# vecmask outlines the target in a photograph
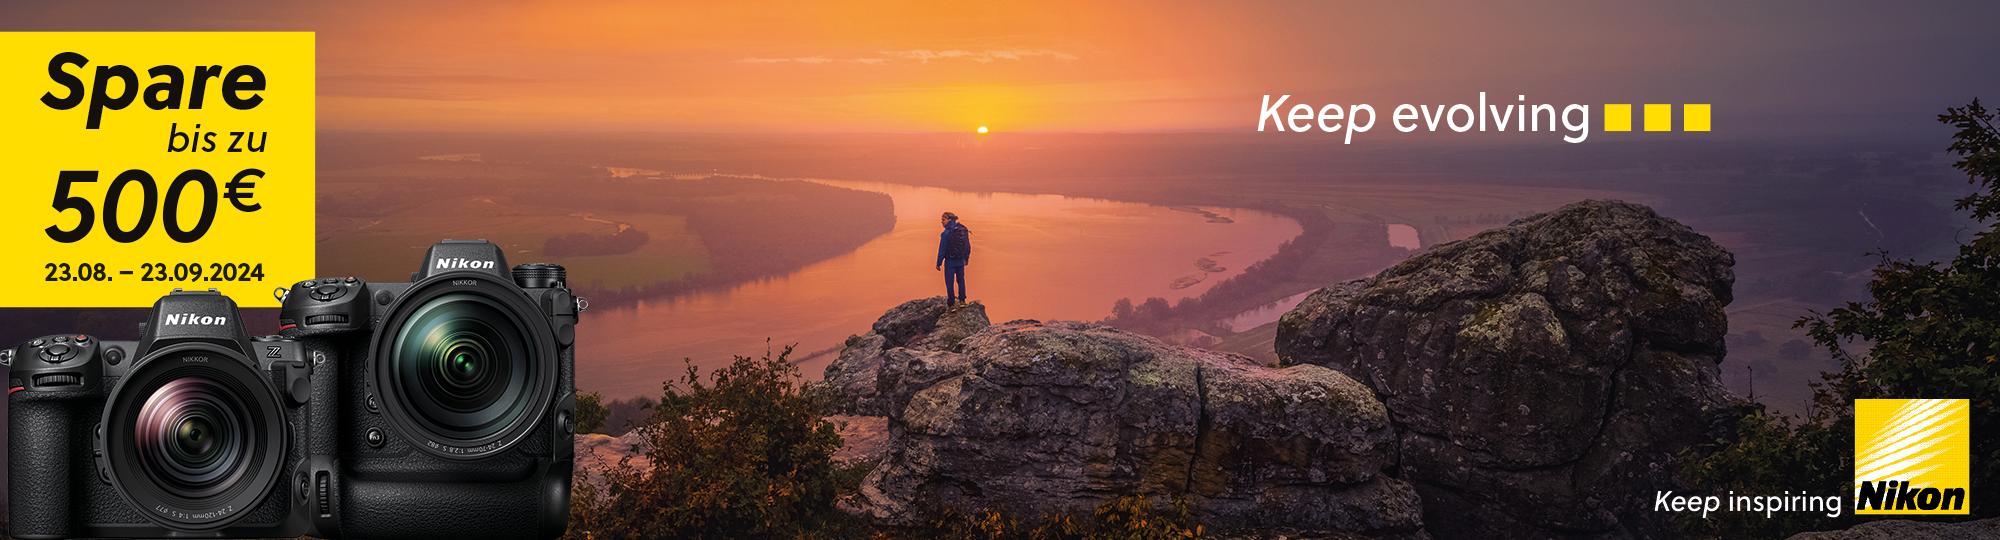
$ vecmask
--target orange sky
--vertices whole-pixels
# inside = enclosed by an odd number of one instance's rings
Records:
[[[802,4],[780,8],[740,5],[665,6],[649,2],[572,3],[552,2],[453,8],[454,27],[440,32],[427,17],[387,22],[362,30],[372,36],[353,48],[323,49],[323,118],[338,124],[342,115],[406,123],[561,128],[581,117],[612,129],[712,131],[956,131],[989,124],[999,130],[1135,130],[1182,129],[1220,123],[1220,89],[1201,74],[1214,72],[1217,48],[1189,46],[1188,25],[1156,10],[1104,6],[1024,8],[1004,3],[974,4],[874,2],[867,5]],[[448,66],[426,66],[418,59],[389,63],[390,51],[417,51],[452,60]],[[1211,118],[1191,117],[1182,111],[1204,109]]]
[[[8,2],[0,7],[0,29],[19,30],[211,29],[308,30],[319,32],[321,126],[335,130],[767,132],[969,131],[984,123],[999,133],[1034,131],[1252,130],[1261,94],[1292,93],[1309,102],[1464,102],[1482,90],[1554,103],[1714,102],[1717,126],[1789,125],[1802,121],[1852,127],[1854,118],[1926,119],[1936,108],[2000,86],[2000,74],[1961,67],[1989,63],[1997,48],[1981,21],[1995,18],[1992,2],[1909,11],[1893,5],[1845,2],[1662,4],[1575,2],[1480,3],[1272,2],[562,2],[538,0],[427,3],[355,2],[289,3],[252,2],[174,3],[128,0],[107,2]]]

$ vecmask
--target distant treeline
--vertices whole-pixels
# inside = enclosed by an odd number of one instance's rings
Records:
[[[717,177],[691,179],[609,178],[601,170],[573,165],[510,162],[493,168],[515,176],[504,183],[476,175],[426,175],[421,182],[369,182],[366,189],[345,189],[356,182],[331,174],[322,191],[338,191],[338,195],[321,194],[320,214],[385,219],[447,199],[476,193],[557,214],[660,214],[682,216],[707,249],[711,258],[707,271],[690,275],[662,276],[657,284],[594,289],[587,283],[571,283],[600,306],[725,287],[785,274],[807,264],[848,252],[894,228],[893,202],[888,195],[809,182]],[[542,248],[553,257],[621,254],[633,252],[666,231],[629,230],[618,234],[572,234],[549,240]]]
[[[1124,329],[1156,335],[1189,328],[1215,333],[1227,333],[1219,325],[1220,320],[1277,300],[1273,294],[1284,294],[1285,285],[1313,277],[1304,275],[1311,267],[1310,262],[1337,247],[1336,223],[1319,209],[1273,205],[1257,209],[1289,216],[1301,225],[1302,233],[1283,243],[1271,257],[1252,264],[1241,273],[1215,285],[1199,296],[1181,299],[1175,304],[1164,298],[1154,297],[1135,304],[1131,299],[1121,299],[1113,305],[1111,315],[1104,322]]]
[[[544,245],[543,254],[556,257],[621,255],[634,252],[650,240],[650,236],[645,232],[636,228],[626,228],[609,234],[577,233],[561,235],[549,238]]]
[[[537,192],[518,195],[564,207],[599,213],[653,213],[682,215],[712,256],[709,271],[651,285],[626,287],[615,290],[582,290],[595,301],[617,303],[705,290],[778,276],[810,263],[846,253],[891,230],[895,222],[891,197],[884,194],[836,187],[816,183],[735,178],[710,178],[695,180],[609,179],[592,180],[604,184],[581,189],[574,185],[552,186],[535,185]],[[634,239],[615,236],[585,242],[594,248],[615,249]]]

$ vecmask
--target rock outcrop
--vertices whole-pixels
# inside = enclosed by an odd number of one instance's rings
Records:
[[[1989,518],[1980,520],[1951,523],[1925,522],[1906,520],[1886,520],[1863,523],[1844,530],[1801,533],[1791,536],[1788,540],[1948,540],[1978,538],[2000,538],[2000,518]]]
[[[878,387],[882,367],[885,363],[901,365],[890,361],[891,354],[907,354],[913,350],[949,350],[961,340],[990,325],[983,304],[975,302],[954,306],[941,296],[906,302],[888,311],[873,324],[869,333],[850,337],[838,357],[825,369],[823,389],[832,393],[836,412],[853,415],[888,416],[888,407]]]
[[[882,417],[837,415],[826,418],[834,424],[842,440],[841,448],[831,457],[834,462],[844,464],[875,463],[880,461],[887,449],[888,432],[886,419]]]
[[[1158,501],[1185,496],[1205,524],[1219,530],[1282,530],[1377,537],[1422,537],[1419,499],[1411,486],[1390,474],[1395,443],[1386,410],[1367,388],[1340,373],[1319,366],[1267,367],[1236,355],[1175,346],[1111,328],[1082,323],[1022,321],[986,326],[982,310],[974,317],[938,312],[921,299],[890,311],[871,333],[851,339],[836,368],[828,367],[828,386],[880,409],[889,417],[888,451],[862,484],[857,510],[886,525],[919,523],[928,512],[998,510],[1022,517],[1062,513],[1087,514],[1099,504],[1124,495],[1146,494]],[[876,375],[872,391],[857,379],[870,370]],[[931,312],[942,319],[929,326],[917,321]]]
[[[1372,277],[1319,290],[1280,320],[1276,345],[1282,364],[1327,366],[1357,379],[1378,394],[1393,421],[1403,477],[1415,483],[1423,498],[1429,533],[1444,538],[1531,538],[1563,536],[1671,536],[1670,517],[1646,507],[1655,489],[1673,489],[1672,473],[1681,461],[1727,433],[1745,405],[1719,385],[1717,365],[1724,355],[1725,307],[1731,300],[1733,256],[1708,238],[1639,204],[1588,200],[1430,249]]]

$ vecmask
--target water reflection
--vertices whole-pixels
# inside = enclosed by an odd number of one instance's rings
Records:
[[[1404,224],[1388,224],[1386,227],[1389,246],[1415,251],[1422,247],[1417,229],[1410,225]]]
[[[1224,221],[1196,212],[1148,205],[1050,195],[984,194],[894,184],[822,181],[830,184],[891,194],[898,222],[893,230],[850,253],[809,266],[789,275],[719,291],[590,312],[580,330],[578,387],[615,396],[657,394],[661,380],[680,371],[683,357],[706,369],[726,363],[732,354],[756,355],[789,343],[797,343],[799,355],[822,353],[801,363],[805,375],[815,379],[847,336],[861,332],[886,309],[908,299],[942,294],[941,274],[933,268],[940,212],[954,210],[971,230],[975,247],[967,277],[971,299],[985,302],[995,322],[1019,318],[1100,320],[1119,297],[1192,297],[1275,252],[1277,246],[1302,232],[1296,223],[1279,215],[1242,209],[1203,208]]]

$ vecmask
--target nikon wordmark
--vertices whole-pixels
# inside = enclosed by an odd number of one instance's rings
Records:
[[[435,263],[435,270],[478,270],[483,269],[488,270],[496,268],[496,262],[489,260],[477,260],[455,257],[437,259]]]
[[[162,324],[167,325],[187,325],[220,326],[228,324],[228,318],[221,316],[212,316],[182,313],[163,315]]]
[[[1969,514],[1969,401],[1962,399],[1865,399],[1855,401],[1855,514]]]

